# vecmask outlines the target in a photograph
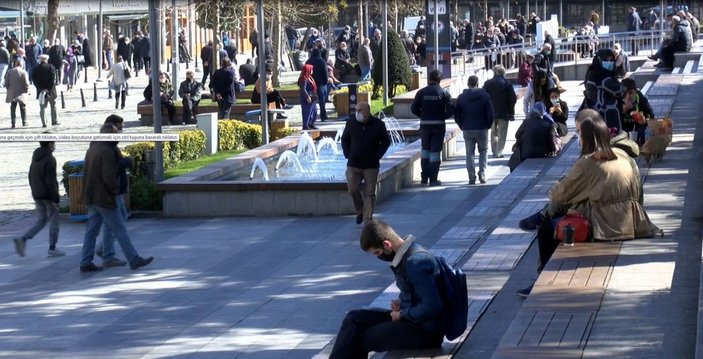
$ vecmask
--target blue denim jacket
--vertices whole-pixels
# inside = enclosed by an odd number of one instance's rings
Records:
[[[396,284],[400,291],[399,299],[400,303],[401,318],[413,322],[427,331],[436,333],[442,331],[443,323],[443,306],[436,280],[441,271],[434,256],[418,244],[413,243],[414,238],[406,238],[406,243],[397,255],[402,255],[402,259],[391,267],[396,279]]]

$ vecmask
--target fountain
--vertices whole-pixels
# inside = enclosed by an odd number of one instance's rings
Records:
[[[316,161],[318,160],[317,151],[315,144],[311,136],[307,132],[303,132],[300,138],[297,148],[297,154],[299,158],[303,157],[306,152]]]
[[[291,163],[291,159],[295,167],[301,174],[304,170],[298,155],[294,152],[290,150],[287,150],[282,153],[277,162],[275,167],[275,171],[278,171],[282,163]]]
[[[386,117],[382,111],[380,117],[384,122],[391,138],[391,142],[393,146],[406,142],[403,134],[399,123],[395,117]]]
[[[326,147],[327,147],[331,148],[334,155],[338,155],[339,154],[339,150],[337,144],[337,142],[333,139],[329,137],[325,137],[320,140],[319,141],[317,145],[318,157],[322,150]]]
[[[264,162],[261,158],[257,157],[255,160],[251,170],[250,177],[253,180],[255,172],[257,168],[262,172],[264,180],[269,182],[268,170],[265,163]]]
[[[343,134],[343,129],[340,128],[339,130],[338,128],[335,134],[334,141],[338,143],[341,143],[341,139]]]

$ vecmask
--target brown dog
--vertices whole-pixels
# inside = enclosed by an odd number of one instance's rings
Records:
[[[668,145],[669,139],[665,136],[653,136],[646,140],[640,152],[640,153],[647,163],[650,164],[655,161],[658,161],[662,159]]]

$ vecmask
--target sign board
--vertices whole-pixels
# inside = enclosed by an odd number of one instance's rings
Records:
[[[437,14],[439,15],[443,15],[447,13],[447,5],[446,0],[428,0],[427,9],[427,14],[430,15],[434,15],[435,13],[435,4],[436,2],[437,10]]]

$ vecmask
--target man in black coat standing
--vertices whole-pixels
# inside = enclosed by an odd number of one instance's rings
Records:
[[[229,57],[222,60],[222,66],[212,75],[211,84],[212,92],[218,104],[218,119],[229,119],[232,104],[236,103],[235,88],[236,76]]]
[[[307,60],[306,64],[311,64],[313,67],[313,75],[317,89],[318,102],[320,109],[320,121],[325,122],[327,119],[327,115],[325,105],[328,96],[327,89],[328,76],[327,71],[327,64],[322,57],[319,49],[315,48],[312,51],[312,57]]]
[[[202,85],[205,86],[207,79],[210,74],[211,70],[211,64],[213,56],[213,46],[212,41],[208,41],[208,43],[201,50],[201,54],[200,54],[203,66],[203,78],[201,82]]]
[[[640,28],[642,22],[638,13],[635,7],[630,7],[629,10],[627,25],[627,31],[632,33],[629,36],[637,37],[637,32],[639,32]],[[637,56],[639,44],[636,38],[631,41],[631,56]]]
[[[491,138],[491,148],[494,158],[503,158],[502,152],[505,146],[509,121],[514,121],[514,110],[517,99],[516,94],[512,85],[504,76],[506,71],[502,65],[496,65],[493,69],[494,77],[484,83],[483,87],[489,95],[493,105],[494,115],[494,119],[490,134]]]
[[[56,71],[55,82],[56,84],[60,84],[63,65],[64,59],[66,54],[66,50],[62,44],[61,45],[60,39],[56,38],[54,41],[54,45],[50,48],[48,53],[49,57],[49,63],[53,65]]]
[[[356,212],[356,223],[361,224],[363,220],[367,222],[372,219],[376,195],[376,187],[380,164],[380,160],[389,148],[391,141],[384,122],[370,114],[370,104],[363,102],[357,104],[355,117],[348,119],[341,138],[343,152],[348,161],[346,175],[348,190],[352,198]]]
[[[142,57],[142,62],[146,73],[148,76],[151,72],[151,56],[150,49],[151,51],[150,40],[147,34],[146,36],[141,37],[139,41],[140,53]]]
[[[45,119],[45,111],[47,104],[50,105],[51,115],[51,125],[59,125],[57,120],[56,103],[57,94],[55,81],[56,71],[53,65],[48,63],[49,55],[41,55],[39,58],[39,63],[34,70],[32,75],[33,81],[37,91],[37,99],[39,99],[40,107],[40,116],[43,127],[47,127]]]

